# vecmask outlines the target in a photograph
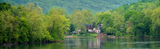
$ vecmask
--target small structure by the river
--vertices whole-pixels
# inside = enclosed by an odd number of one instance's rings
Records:
[[[100,29],[102,25],[103,24],[97,24],[97,28],[93,28],[90,24],[85,24],[86,28],[88,32],[93,32],[100,33],[101,31],[101,29]]]
[[[95,33],[100,33],[101,31],[101,26],[104,24],[98,24],[97,27],[97,32]]]

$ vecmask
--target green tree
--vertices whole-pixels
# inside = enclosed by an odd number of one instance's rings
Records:
[[[70,24],[70,32],[74,31],[75,29],[74,25],[72,24]]]
[[[64,33],[66,33],[69,28],[69,19],[66,18],[65,15],[66,12],[62,9],[60,8],[51,8],[49,12],[48,11],[49,15],[49,17],[48,15],[46,19],[47,29],[50,33],[53,38],[53,41],[59,41],[64,39]]]
[[[95,22],[94,18],[95,19],[96,18],[92,15],[94,14],[90,11],[92,10],[86,10],[82,9],[84,10],[75,10],[73,11],[71,16],[70,17],[70,22],[74,24],[72,25],[75,26],[75,29],[80,29],[84,31],[85,29],[86,31],[84,24],[91,24],[92,26],[93,22]]]
[[[159,36],[160,34],[159,35],[160,29],[159,30],[160,24],[160,22],[159,24],[160,20],[160,13],[159,15],[160,11],[159,13],[160,7],[159,7],[153,10],[153,14],[151,15],[152,25],[152,31],[154,36]]]
[[[129,11],[125,13],[124,17],[125,21],[128,21],[131,16],[138,13],[136,12],[138,11]]]
[[[7,10],[11,9],[11,5],[7,3],[0,3],[0,11],[3,10]]]
[[[144,24],[145,20],[144,22],[145,18],[144,16],[146,16],[142,13],[137,12],[137,14],[133,14],[131,18],[130,16],[130,21],[132,24],[133,25],[132,28],[135,35],[135,36],[139,36],[143,37],[145,34],[146,33],[150,33],[147,31],[144,30],[149,30],[148,28],[146,29],[146,27],[150,27],[146,25],[149,25],[145,23]],[[146,19],[146,21],[147,21],[147,20]]]
[[[112,15],[107,13],[103,12],[105,13],[100,13],[97,15],[97,19],[98,23],[102,23],[103,24],[102,29],[104,32],[104,33],[108,32],[106,30],[106,28],[111,27],[113,27],[114,24],[113,23],[114,20],[113,19],[111,16]]]

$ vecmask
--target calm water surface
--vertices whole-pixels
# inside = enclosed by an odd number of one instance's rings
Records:
[[[62,42],[54,43],[43,43],[39,44],[41,43],[37,44],[24,44],[9,46],[5,46],[7,47],[0,46],[0,49],[160,49],[160,39],[158,38],[114,38],[116,39],[110,38],[100,38],[102,39],[98,38],[64,38],[66,39]]]

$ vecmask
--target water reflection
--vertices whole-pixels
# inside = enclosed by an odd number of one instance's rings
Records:
[[[89,38],[66,38],[65,41],[65,45],[67,48],[68,49],[98,49],[96,48],[100,49],[100,39],[92,38],[93,39]]]
[[[0,49],[160,49],[160,39],[156,38],[114,38],[116,39],[108,38],[65,38],[64,42],[50,43],[43,43],[39,44],[41,43],[35,44],[24,44],[9,46],[5,46],[7,47],[0,46]]]
[[[66,38],[65,41],[65,47],[67,47],[67,49],[155,49],[160,48],[160,39],[156,38],[117,38],[113,39],[111,38]]]
[[[32,44],[23,44],[10,46],[5,46],[7,47],[0,46],[0,49],[65,49],[64,44],[64,42],[60,42],[56,43],[40,43],[34,44],[36,43]]]

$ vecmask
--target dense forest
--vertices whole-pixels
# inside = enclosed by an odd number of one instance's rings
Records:
[[[36,5],[39,5],[42,9],[43,7],[43,12],[46,12],[50,10],[47,10],[51,7],[61,7],[61,8],[66,10],[66,12],[70,14],[72,11],[72,10],[77,9],[82,9],[80,10],[85,9],[91,9],[92,11],[92,12],[96,13],[97,12],[110,10],[114,8],[118,8],[116,7],[123,5],[124,4],[136,2],[139,0],[1,0],[0,2],[6,2],[14,5],[18,4],[22,5],[23,4],[32,3]]]
[[[36,6],[32,3],[28,3],[28,5],[16,6],[11,6],[10,4],[6,3],[0,3],[0,35],[1,33],[0,38],[0,43],[23,43],[32,42],[30,43],[35,42],[43,42],[56,41],[60,41],[64,39],[64,33],[68,31],[67,27],[69,27],[69,18],[68,20],[65,16],[66,12],[63,9],[59,8],[51,8],[48,13],[49,14],[42,14],[42,8],[40,8],[37,4]]]
[[[98,23],[102,23],[104,25],[101,28],[103,33],[114,35],[117,37],[159,37],[160,33],[159,34],[160,30],[160,23],[159,25],[160,20],[158,19],[160,19],[159,15],[160,5],[160,1],[158,0],[141,0],[136,3],[128,4],[123,5],[115,9],[111,10],[109,10],[105,12],[96,13],[95,15],[89,10],[84,10],[86,9],[80,10],[73,10],[71,16],[69,17],[70,19],[70,24],[71,22],[70,27],[71,31],[73,31],[79,29],[83,30],[85,31],[79,33],[85,33],[86,28],[85,27],[85,26],[81,24],[91,24],[93,28],[94,26],[95,28]]]
[[[160,17],[159,13],[160,7],[160,1],[158,0],[143,0],[139,1],[137,3],[125,4],[115,9],[102,12],[94,14],[92,11],[92,9],[76,9],[72,10],[71,14],[70,15],[66,14],[67,12],[63,9],[59,7],[60,8],[50,8],[48,12],[44,13],[43,14],[43,10],[39,5],[35,5],[32,3],[27,3],[27,5],[12,5],[8,3],[0,3],[0,43],[18,43],[37,42],[41,42],[56,41],[60,41],[64,39],[64,35],[65,33],[69,33],[78,29],[81,29],[82,31],[78,33],[83,33],[83,34],[87,33],[84,24],[91,24],[93,28],[94,26],[95,28],[98,23],[102,23],[103,25],[101,28],[103,33],[114,35],[117,37],[159,37],[160,35]]]
[[[126,37],[159,37],[160,35],[160,23],[159,25],[160,21],[160,17],[159,13],[160,7],[160,1],[158,0],[143,0],[139,1],[137,3],[133,3],[129,5],[127,4],[112,10],[100,13],[99,13],[96,15],[98,23],[101,23],[105,25],[102,28],[104,33],[111,33],[116,36],[119,37],[123,37],[121,36]]]

